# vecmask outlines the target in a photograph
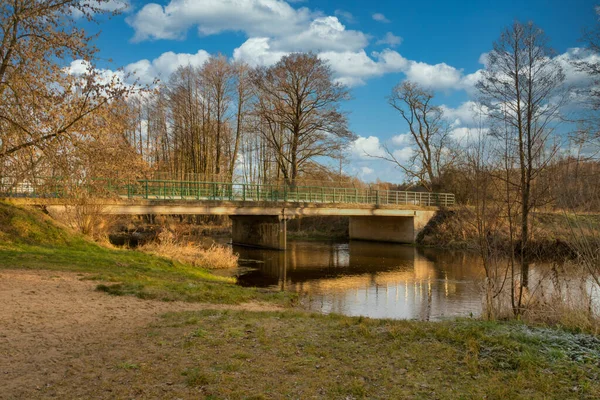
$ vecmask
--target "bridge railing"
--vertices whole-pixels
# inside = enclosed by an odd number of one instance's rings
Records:
[[[455,202],[454,194],[440,193],[396,191],[350,188],[335,188],[311,186],[299,186],[293,187],[273,185],[208,182],[156,180],[139,180],[136,185],[127,185],[118,191],[119,195],[131,198],[157,199],[244,201],[289,202],[364,204],[395,205],[444,206],[452,206]]]
[[[455,202],[455,195],[448,193],[438,193],[382,190],[354,188],[338,188],[311,186],[301,186],[291,187],[283,185],[267,185],[261,184],[160,180],[140,180],[126,184],[105,180],[96,180],[93,185],[78,185],[71,183],[58,182],[54,180],[40,183],[13,184],[0,183],[0,195],[15,197],[68,197],[70,193],[82,192],[99,197],[112,196],[135,199],[210,201],[304,202],[309,203],[327,203],[430,206],[452,206]]]

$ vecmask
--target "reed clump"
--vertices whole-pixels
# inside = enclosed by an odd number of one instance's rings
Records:
[[[225,269],[238,267],[238,254],[234,253],[230,247],[214,243],[207,248],[198,243],[180,239],[171,231],[166,230],[158,234],[157,240],[150,242],[139,247],[138,249],[145,252],[156,255],[170,258],[177,261],[194,266],[209,269]]]

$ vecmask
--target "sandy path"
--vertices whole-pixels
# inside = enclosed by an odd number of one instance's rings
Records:
[[[115,297],[94,290],[98,282],[80,280],[85,276],[80,274],[51,271],[0,270],[0,399],[24,398],[41,397],[44,388],[85,367],[79,364],[81,355],[87,356],[110,349],[111,343],[121,343],[130,339],[137,329],[148,325],[161,314],[172,311],[183,311],[216,308],[242,309],[252,311],[275,309],[261,305],[249,304],[231,307],[227,306],[174,302],[170,303],[142,300],[132,297]]]

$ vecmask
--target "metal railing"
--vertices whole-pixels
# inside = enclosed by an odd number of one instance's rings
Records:
[[[206,182],[167,180],[138,180],[134,183],[123,184],[100,179],[91,184],[76,184],[53,180],[44,182],[11,184],[0,180],[0,196],[17,197],[53,197],[57,198],[73,196],[83,193],[89,196],[103,197],[116,196],[131,199],[166,200],[215,201],[295,202],[314,203],[396,205],[441,206],[452,206],[455,202],[455,195],[448,193],[442,193],[395,191],[364,188],[341,188],[310,186],[301,186],[291,187],[283,185],[273,185],[242,183]]]

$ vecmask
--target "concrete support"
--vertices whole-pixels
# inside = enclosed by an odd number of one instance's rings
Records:
[[[360,216],[350,217],[349,228],[349,233],[350,239],[400,243],[415,243],[417,237],[419,233],[427,224],[431,218],[435,215],[435,211],[415,211],[413,216],[384,217],[380,216]]]
[[[286,238],[287,234],[286,229],[286,220],[278,216],[257,216],[249,215],[247,216],[230,216],[232,223],[232,240],[233,244],[250,246],[264,248],[282,250],[286,250]]]

